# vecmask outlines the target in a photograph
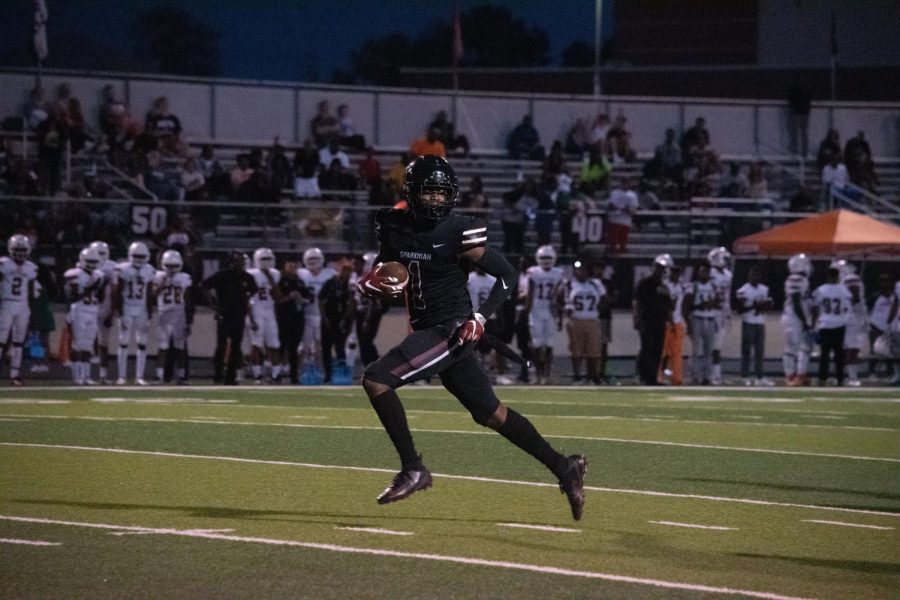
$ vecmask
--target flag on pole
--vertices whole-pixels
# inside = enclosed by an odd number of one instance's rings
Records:
[[[48,55],[48,45],[46,29],[46,24],[49,16],[45,0],[34,0],[35,11],[34,24],[34,44],[36,53],[39,61],[45,60]]]
[[[458,8],[455,12],[453,26],[452,64],[455,69],[459,64],[464,54],[464,50],[462,37],[460,16]]]

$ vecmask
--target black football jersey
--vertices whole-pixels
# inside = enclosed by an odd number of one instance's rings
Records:
[[[432,229],[422,229],[410,210],[382,209],[376,215],[376,232],[380,245],[378,261],[398,261],[407,268],[410,278],[405,290],[412,328],[418,330],[441,324],[453,319],[468,318],[473,311],[467,285],[469,271],[458,255],[466,251],[487,244],[487,226],[483,219],[460,215],[452,215]]]

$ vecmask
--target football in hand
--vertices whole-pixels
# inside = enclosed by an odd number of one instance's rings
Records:
[[[377,268],[375,275],[382,281],[397,286],[402,289],[407,285],[409,278],[409,274],[405,266],[399,262],[389,261],[382,264]]]

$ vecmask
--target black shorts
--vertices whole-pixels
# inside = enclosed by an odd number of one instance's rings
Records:
[[[472,415],[476,422],[484,424],[499,405],[499,400],[494,393],[489,378],[478,365],[473,354],[474,350],[473,343],[458,348],[456,340],[456,330],[461,319],[441,325],[413,332],[404,341],[366,368],[364,378],[387,385],[395,389],[407,384],[437,375],[446,389],[452,393]]]

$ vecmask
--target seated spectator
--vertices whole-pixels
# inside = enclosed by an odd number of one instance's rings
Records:
[[[106,85],[101,92],[102,104],[100,110],[100,130],[103,137],[103,142],[109,148],[115,163],[117,154],[122,152],[130,142],[136,138],[141,132],[140,124],[133,119],[125,103],[115,97],[115,88],[111,85]]]
[[[651,162],[653,163],[656,170],[647,174],[652,177],[662,177],[680,183],[682,179],[682,170],[681,151],[675,140],[675,134],[674,129],[669,128],[665,131],[664,142],[655,148],[654,157]]]
[[[230,173],[230,180],[233,198],[240,200],[246,196],[245,188],[253,175],[255,171],[250,165],[250,160],[248,154],[241,154],[237,156],[237,162]]]
[[[168,219],[167,226],[160,236],[159,241],[159,245],[164,248],[178,248],[186,250],[194,245],[197,241],[197,237],[184,221],[177,215],[173,215]]]
[[[561,142],[557,140],[552,144],[551,149],[544,162],[542,170],[545,174],[549,174],[555,176],[562,172],[565,168],[565,157]]]
[[[284,146],[281,144],[279,138],[276,137],[272,147],[265,161],[265,167],[269,174],[271,186],[280,193],[280,191],[293,185],[294,178],[292,165],[286,155]]]
[[[182,126],[177,116],[170,112],[167,98],[163,96],[156,99],[151,110],[147,114],[145,121],[145,131],[156,139],[158,143],[158,149],[166,155],[184,156],[187,148],[181,139]]]
[[[589,132],[589,141],[590,145],[597,148],[602,154],[606,155],[610,154],[607,138],[610,127],[610,120],[606,114],[597,114]]]
[[[460,199],[459,206],[465,208],[484,209],[488,208],[488,202],[483,190],[483,182],[480,175],[474,175],[471,180],[469,189],[461,194]]]
[[[350,168],[350,161],[348,156],[344,151],[340,149],[340,144],[338,138],[334,137],[329,141],[327,146],[319,149],[319,162],[323,169],[329,169],[334,159],[340,162],[342,169],[347,170]]]
[[[691,160],[694,152],[694,148],[703,143],[708,144],[710,139],[709,134],[705,126],[705,119],[699,116],[692,127],[685,131],[681,139],[680,144],[682,155],[682,162],[686,167],[693,164]]]
[[[194,158],[190,157],[184,161],[180,176],[181,184],[185,200],[190,201],[201,201],[206,199],[206,180],[204,175],[198,168],[197,162]]]
[[[769,196],[765,174],[762,162],[755,162],[751,164],[747,179],[748,181],[748,187],[747,194],[749,198],[765,199]]]
[[[579,156],[588,151],[591,144],[590,139],[590,132],[584,120],[579,118],[575,122],[568,132],[566,136],[564,147],[564,151],[569,154],[575,154]]]
[[[197,160],[197,166],[201,173],[207,178],[211,176],[215,167],[219,165],[218,161],[215,157],[213,147],[209,144],[204,144],[201,149],[200,157]]]
[[[326,146],[332,138],[339,138],[341,130],[341,126],[337,119],[330,113],[330,103],[326,100],[321,100],[317,106],[318,111],[316,115],[310,122],[310,132],[316,147],[321,148]]]
[[[750,182],[747,176],[741,170],[741,165],[737,162],[730,162],[728,171],[722,178],[719,196],[730,198],[742,198],[747,197],[750,186]]]
[[[319,198],[321,193],[317,178],[321,167],[319,152],[314,148],[312,139],[307,138],[303,146],[296,151],[293,163],[294,179],[294,193],[296,198]]]
[[[470,145],[466,136],[456,134],[454,124],[448,120],[447,112],[442,110],[438,112],[435,118],[429,126],[429,130],[436,129],[440,131],[438,138],[444,145],[446,151],[454,151],[458,148],[462,149],[463,157],[467,157],[470,151]]]
[[[524,115],[519,125],[514,128],[509,135],[507,141],[507,148],[511,157],[517,159],[543,160],[545,156],[545,152],[544,148],[540,143],[539,135],[536,129],[533,125],[533,121],[531,115]]]
[[[817,154],[817,166],[820,170],[830,163],[832,155],[841,158],[841,153],[840,134],[834,129],[829,129],[829,131],[820,143]]]
[[[321,189],[326,190],[357,190],[355,177],[345,169],[343,162],[338,158],[334,158],[323,172],[319,175],[319,184]]]
[[[626,177],[621,180],[620,185],[611,192],[607,202],[607,244],[608,252],[612,254],[623,254],[627,249],[627,244],[630,231],[633,225],[633,217],[639,207],[639,202],[636,194],[631,188],[631,179]]]
[[[368,147],[364,158],[359,162],[358,167],[359,176],[369,193],[369,205],[381,205],[385,204],[385,188],[382,176],[380,163],[375,156],[373,147]]]
[[[143,175],[144,186],[159,199],[173,201],[179,199],[179,188],[172,180],[162,164],[162,160],[159,152],[154,151],[147,154],[147,165]]]
[[[614,164],[618,164],[635,161],[635,153],[630,144],[630,139],[631,135],[625,127],[627,120],[625,116],[620,114],[616,117],[615,121],[607,133],[607,140],[610,153]]]
[[[583,184],[590,185],[592,189],[601,190],[607,189],[609,182],[609,177],[612,171],[612,167],[607,161],[605,157],[597,146],[592,146],[587,160],[582,163],[580,174],[580,179]]]
[[[446,158],[446,149],[444,145],[440,140],[441,131],[437,128],[430,128],[425,138],[420,138],[414,141],[410,147],[409,153],[413,158],[421,156],[434,155]]]
[[[362,152],[366,147],[366,142],[364,137],[356,132],[350,114],[350,107],[346,104],[340,104],[337,110],[337,118],[340,128],[339,134],[340,142],[343,146],[347,147],[356,152]]]

